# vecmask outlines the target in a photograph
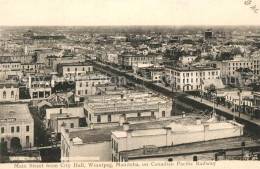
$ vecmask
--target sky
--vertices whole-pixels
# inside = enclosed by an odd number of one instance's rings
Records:
[[[180,25],[260,25],[260,1],[258,0],[252,0],[252,5],[246,5],[243,3],[247,0],[0,0],[0,26],[55,26],[59,25],[64,26],[89,26],[112,25]],[[259,9],[258,13],[255,13],[250,7],[254,5]]]

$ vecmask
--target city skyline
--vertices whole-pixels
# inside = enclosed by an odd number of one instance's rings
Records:
[[[260,25],[260,14],[255,12],[250,7],[255,5],[256,10],[260,6],[260,2],[252,1],[250,5],[245,5],[245,1],[238,1],[234,0],[226,1],[222,0],[218,1],[214,1],[198,0],[194,1],[180,0],[167,0],[163,1],[155,0],[146,1],[126,0],[122,1],[114,0],[103,1],[105,0],[89,1],[75,0],[71,1],[63,0],[46,1],[38,0],[25,0],[21,1],[13,0],[10,1],[2,0],[0,2],[0,26],[128,26],[132,25],[141,26],[149,25],[172,26],[193,25],[197,26],[202,25]]]

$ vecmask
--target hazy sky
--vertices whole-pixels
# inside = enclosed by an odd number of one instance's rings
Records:
[[[257,14],[247,5],[244,4],[245,0],[0,0],[0,26],[9,25],[13,26],[28,25],[87,25],[85,26],[92,25],[260,25],[260,0],[251,0],[252,2],[259,10]]]

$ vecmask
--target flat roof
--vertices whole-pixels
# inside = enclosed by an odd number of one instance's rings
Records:
[[[245,137],[232,137],[234,138],[230,138],[220,139],[214,140],[201,142],[191,143],[180,145],[165,147],[158,147],[158,151],[155,151],[148,154],[144,155],[143,150],[143,148],[129,151],[124,151],[120,152],[120,156],[121,155],[126,159],[146,158],[157,157],[157,158],[161,156],[164,157],[171,156],[175,156],[189,154],[195,154],[211,152],[225,150],[230,150],[238,148],[242,149],[241,148],[241,142],[245,140],[245,148],[250,147],[259,147],[260,143],[257,143],[257,142]]]
[[[69,138],[71,138],[72,139],[77,137],[81,139],[83,143],[88,143],[99,142],[110,141],[112,132],[117,131],[123,131],[123,126],[115,126],[100,128],[95,128],[95,124],[94,127],[94,129],[86,128],[86,130],[82,130],[80,127],[79,130],[72,129],[74,130],[69,131]],[[130,124],[129,129],[132,130],[150,129],[157,128],[161,128],[163,127],[171,121],[170,119],[167,120],[157,121],[141,123]]]
[[[206,67],[176,67],[166,66],[166,68],[167,68],[179,71],[201,71],[206,70],[204,71],[209,70],[220,70],[220,68]]]
[[[33,119],[31,115],[27,104],[2,104],[4,105],[0,105],[0,119],[10,119],[15,118],[17,122],[18,121],[33,121]]]

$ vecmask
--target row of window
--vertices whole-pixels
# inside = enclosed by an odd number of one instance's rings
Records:
[[[11,65],[3,65],[3,68],[10,68],[11,66]],[[13,68],[15,67],[16,68],[21,67],[18,65],[12,65],[12,69]]]
[[[83,85],[83,83],[81,81],[79,84],[79,87],[82,87]],[[88,82],[85,82],[85,86],[88,87],[89,86]],[[92,82],[92,87],[94,87],[95,86],[95,82]],[[100,84],[100,82],[97,83]]]
[[[11,133],[14,133],[15,132],[15,128],[13,125],[11,128]],[[17,133],[20,132],[20,126],[16,126],[16,131]],[[5,133],[5,128],[3,127],[1,127],[1,133]],[[29,126],[26,126],[26,131],[29,132]]]
[[[7,98],[6,97],[7,93],[6,91],[3,91],[3,99]],[[11,91],[11,98],[14,98],[14,91]]]
[[[67,68],[67,71],[70,72],[71,70],[71,68]],[[88,71],[91,71],[91,69],[92,68],[88,67]],[[85,68],[83,66],[82,71],[85,71]],[[78,68],[73,69],[76,71],[78,71]]]
[[[205,76],[206,74],[206,72],[202,72],[198,73],[183,73],[183,77],[190,77],[191,75],[191,77],[195,75],[196,75],[197,78],[199,76],[197,75],[202,76],[202,75]],[[216,76],[214,75],[218,76],[218,71],[211,71],[213,72],[208,71],[208,76],[213,75],[211,76]],[[175,71],[174,73],[172,72],[174,71],[170,72],[176,76],[180,76],[180,73]]]
[[[97,122],[101,122],[101,117],[99,114],[97,117]],[[111,115],[108,115],[107,118],[108,118],[108,122],[111,122]],[[137,114],[137,117],[141,117],[141,113],[139,111]],[[162,111],[162,117],[165,117],[165,111]],[[154,116],[154,112],[151,112],[151,116]]]

